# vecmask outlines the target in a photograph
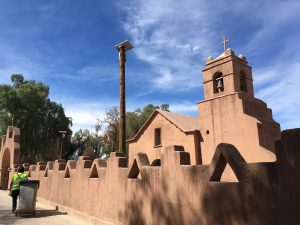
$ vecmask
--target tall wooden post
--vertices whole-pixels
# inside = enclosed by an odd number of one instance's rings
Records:
[[[125,138],[126,130],[126,109],[125,90],[125,72],[126,54],[125,47],[123,46],[121,46],[119,50],[120,70],[120,112],[119,131],[119,152],[124,153],[125,153],[125,142],[126,136]]]
[[[118,152],[123,153],[125,153],[126,149],[126,141],[125,143],[126,137],[126,110],[125,89],[125,71],[126,55],[126,51],[127,51],[133,48],[133,47],[130,42],[126,40],[126,41],[123,42],[119,44],[115,45],[116,49],[119,51],[120,71],[120,110],[119,131],[119,148]]]

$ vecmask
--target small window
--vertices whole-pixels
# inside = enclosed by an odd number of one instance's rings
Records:
[[[161,128],[155,128],[155,136],[154,145],[157,146],[161,145]]]
[[[219,72],[215,74],[213,78],[213,83],[214,87],[213,90],[214,88],[214,93],[219,93],[224,91],[224,87],[223,74]]]

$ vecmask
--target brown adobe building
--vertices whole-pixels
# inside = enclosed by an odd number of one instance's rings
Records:
[[[121,225],[253,225],[299,225],[300,180],[300,128],[280,132],[280,127],[272,118],[272,113],[262,101],[254,98],[251,69],[244,57],[234,55],[233,51],[228,50],[216,59],[209,58],[203,73],[205,100],[198,104],[199,112],[199,119],[191,117],[159,110],[155,111],[135,137],[129,141],[130,151],[129,160],[122,154],[112,152],[107,160],[97,158],[92,161],[88,157],[82,156],[77,161],[60,159],[54,161],[40,162],[34,165],[23,164],[31,180],[39,180],[38,201],[65,212],[77,215],[86,220],[89,224],[100,225],[116,224]],[[6,136],[2,139],[0,153],[0,188],[5,188],[19,164],[20,144],[20,130],[15,127],[8,127]]]
[[[152,165],[160,161],[156,160],[159,159],[162,152],[163,146],[174,145],[181,145],[190,153],[191,159],[192,164],[201,164],[200,143],[201,138],[197,120],[195,117],[164,111],[157,108],[152,114],[145,123],[135,136],[131,139],[127,141],[129,144],[129,164],[131,163],[135,155],[143,149],[145,153],[147,153],[149,159]]]
[[[211,162],[217,146],[221,143],[229,143],[234,145],[240,152],[247,162],[272,162],[276,160],[274,152],[274,142],[280,139],[280,125],[273,120],[272,112],[263,101],[255,98],[253,87],[252,70],[247,61],[242,55],[236,56],[232,50],[228,49],[214,60],[211,56],[207,59],[203,74],[204,100],[198,103],[198,110],[199,114],[197,122],[193,117],[157,110],[149,118],[141,129],[133,139],[128,140],[129,146],[129,162],[132,162],[134,155],[138,152],[145,152],[148,156],[151,162],[160,158],[162,146],[175,145],[179,144],[185,147],[185,151],[190,152],[191,164],[208,164]],[[223,175],[224,180],[237,180],[233,173],[227,167]]]

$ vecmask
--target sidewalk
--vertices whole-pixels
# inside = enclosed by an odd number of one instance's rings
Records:
[[[12,201],[10,196],[8,196],[8,191],[0,190],[0,225],[57,225],[64,225],[68,224],[77,225],[88,225],[80,220],[65,213],[57,211],[54,209],[43,207],[41,204],[37,203],[37,211],[35,216],[15,216],[15,214],[11,212]]]

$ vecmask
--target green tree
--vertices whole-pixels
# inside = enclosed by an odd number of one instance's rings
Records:
[[[104,138],[107,142],[107,145],[104,147],[106,148],[105,151],[107,152],[111,152],[116,151],[119,147],[119,140],[118,142],[119,134],[119,111],[117,107],[113,107],[106,111],[106,114],[104,118],[104,119],[97,121],[101,124],[100,126],[104,129],[103,134]]]
[[[117,150],[119,145],[118,139],[119,135],[119,112],[117,107],[113,107],[107,110],[104,118],[98,120],[95,126],[95,133],[91,132],[88,130],[80,130],[75,133],[72,138],[72,143],[76,152],[70,157],[76,160],[79,155],[83,155],[88,156],[93,159],[93,158],[100,157],[104,158],[108,156],[110,152],[113,152]],[[149,117],[156,109],[169,110],[169,104],[162,104],[160,107],[149,104],[141,109],[139,108],[131,112],[130,111],[126,113],[126,139],[133,138]],[[100,135],[98,135],[98,131],[102,131]],[[128,149],[128,146],[125,147]]]
[[[154,110],[159,109],[166,111],[169,111],[169,104],[163,104],[159,107],[160,106],[154,106],[153,104],[149,104],[141,109],[139,108],[132,112],[127,112],[126,117],[126,138],[129,139],[133,138],[135,135],[148,119],[150,116],[154,111]]]
[[[64,140],[65,152],[69,155],[70,139],[72,133],[70,129],[72,122],[70,118],[66,117],[63,107],[59,104],[51,101],[48,97],[49,93],[49,87],[43,83],[32,80],[26,81],[22,74],[15,74],[11,76],[12,85],[0,85],[0,134],[1,136],[6,133],[7,127],[13,123],[13,124],[21,129],[21,161],[34,162],[42,160],[47,160],[56,158],[58,155],[61,138],[59,131],[63,130],[67,131],[67,135]]]
[[[162,104],[160,107],[161,110],[168,111],[169,112],[170,111],[169,108],[169,104]]]
[[[96,125],[95,129],[96,133],[91,132],[87,129],[83,130],[81,129],[76,132],[73,136],[71,140],[73,146],[76,150],[72,156],[70,158],[75,160],[81,155],[88,156],[92,159],[105,157],[109,155],[109,143],[107,140],[105,135],[98,135],[98,130]]]
[[[153,104],[149,104],[141,109],[139,108],[131,112],[129,110],[126,114],[126,138],[127,140],[133,138],[135,135],[140,129],[144,124],[152,113],[157,109],[161,109],[164,110],[169,111],[169,105],[167,104],[162,104],[161,107],[152,105]],[[110,146],[109,151],[109,152],[114,151],[118,148],[118,131],[119,115],[118,110],[115,106],[113,108],[107,111],[105,119],[101,121],[104,122],[109,125],[107,126],[106,127],[104,131],[104,136],[107,136],[106,140],[108,141],[108,146]]]

